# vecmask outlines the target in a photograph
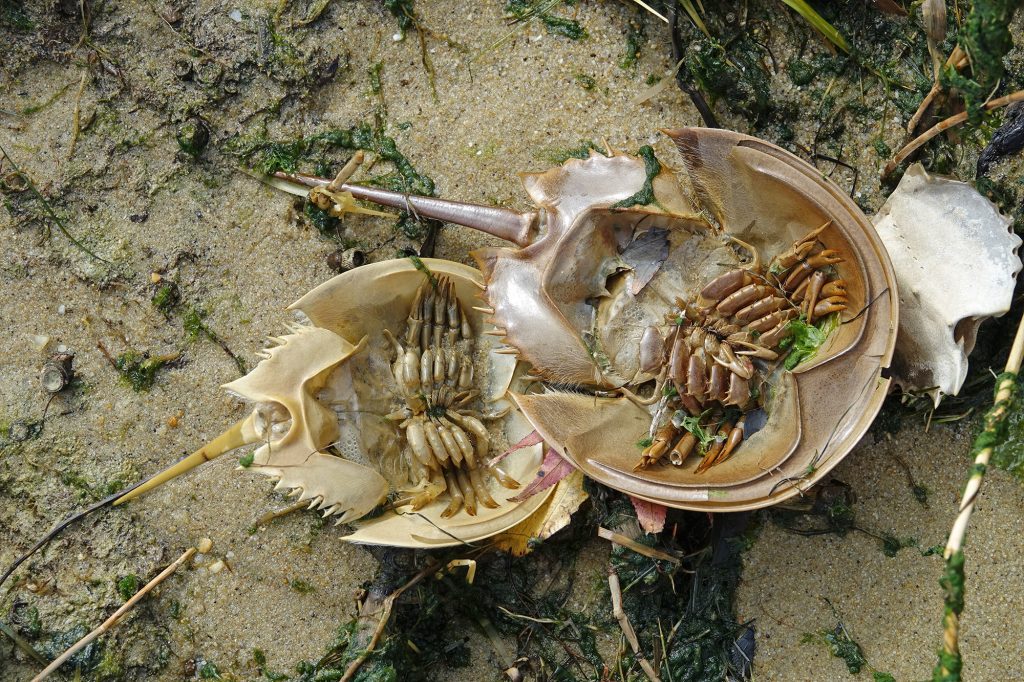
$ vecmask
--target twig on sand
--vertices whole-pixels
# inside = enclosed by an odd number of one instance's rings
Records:
[[[1008,411],[1024,355],[1024,317],[1017,330],[1003,374],[998,378],[994,405],[985,418],[983,431],[975,440],[973,448],[976,454],[959,506],[959,512],[950,533],[944,552],[946,567],[942,583],[945,590],[945,602],[943,647],[932,679],[947,681],[959,681],[962,665],[959,647],[960,616],[964,607],[963,595],[964,565],[963,545],[968,524],[981,488],[991,455],[998,439],[998,430]]]
[[[653,559],[666,561],[676,565],[680,565],[680,559],[677,557],[653,547],[646,546],[620,534],[603,527],[599,527],[597,533],[598,537],[611,541],[635,552]]]
[[[312,500],[306,499],[277,510],[268,512],[259,517],[253,525],[257,527],[266,525],[273,520],[297,511],[310,508]]]
[[[46,667],[40,674],[33,678],[32,682],[40,682],[48,677],[77,652],[110,629],[149,592],[171,575],[183,564],[189,560],[196,551],[196,548],[189,548],[176,560],[166,568],[155,578],[143,587],[98,627],[81,639]]]
[[[83,94],[88,80],[89,73],[87,69],[82,75],[79,87],[75,99],[75,104],[72,119],[72,127],[67,156],[69,160],[73,157],[79,135],[81,131],[81,111],[80,107]]]
[[[12,640],[14,644],[37,662],[43,665],[47,665],[47,660],[27,641],[23,638],[12,628],[0,620],[0,633],[2,633]]]
[[[882,174],[883,178],[888,175],[911,154],[931,139],[943,132],[966,121],[969,113],[964,111],[942,121],[926,131],[903,147],[886,166]],[[1008,95],[988,101],[984,106],[985,111],[989,111],[1019,101],[1024,101],[1024,89]]]
[[[358,657],[349,664],[339,682],[350,682],[377,645],[385,630],[393,609],[394,602],[408,589],[412,587],[426,577],[438,571],[438,564],[431,562],[412,578],[385,598],[376,613],[379,613],[379,621],[370,641],[366,647]]]
[[[941,92],[942,88],[940,80],[936,78],[930,91],[924,98],[916,111],[909,121],[907,127],[907,131],[909,135],[913,135],[919,124],[925,112],[937,95]],[[952,52],[950,56],[945,63],[945,67],[954,66],[958,69],[963,68],[968,62],[966,55],[958,45]]]
[[[653,667],[642,653],[637,636],[622,606],[622,593],[618,575],[614,568],[610,567],[608,579],[613,609],[613,615],[617,620],[624,636],[632,649],[641,668],[651,682],[661,682]]]

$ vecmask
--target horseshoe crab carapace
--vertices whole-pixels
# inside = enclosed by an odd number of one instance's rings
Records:
[[[483,309],[506,345],[528,365],[537,383],[512,397],[545,441],[592,478],[636,497],[675,507],[726,511],[762,507],[786,499],[819,480],[854,447],[879,410],[890,381],[883,375],[895,343],[898,299],[890,260],[872,227],[854,203],[816,169],[775,145],[734,132],[706,129],[665,130],[682,155],[684,172],[676,173],[662,165],[648,146],[638,156],[594,153],[545,172],[522,175],[535,209],[526,213],[286,174],[330,199],[333,191],[473,228],[509,241],[512,246],[474,251],[484,276]]]

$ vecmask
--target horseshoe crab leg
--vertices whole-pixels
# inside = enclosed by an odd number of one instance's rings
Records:
[[[425,217],[469,227],[522,246],[530,244],[538,229],[539,215],[538,211],[520,212],[509,209],[403,193],[379,188],[355,184],[344,183],[335,189],[349,193],[355,198],[403,210]],[[279,171],[273,174],[276,178],[311,188],[328,187],[333,181],[313,176]]]

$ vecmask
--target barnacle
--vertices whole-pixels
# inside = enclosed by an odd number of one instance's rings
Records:
[[[474,252],[486,280],[486,311],[504,340],[540,381],[526,391],[513,391],[512,398],[546,441],[592,478],[641,498],[673,506],[727,510],[763,506],[786,498],[821,477],[851,449],[877,412],[889,383],[881,373],[891,357],[896,329],[895,281],[885,250],[857,206],[813,168],[770,143],[727,131],[686,128],[667,132],[683,156],[685,173],[674,173],[647,152],[640,158],[624,154],[596,155],[522,178],[537,210],[525,212],[389,193],[375,188],[343,185],[353,196],[477,228],[514,244]],[[652,466],[673,449],[679,466]],[[636,442],[662,449],[659,458],[637,451]],[[684,457],[701,439],[708,448],[702,457]]]
[[[541,464],[540,444],[518,450],[494,466],[490,457],[533,431],[505,395],[515,380],[516,358],[496,353],[480,312],[467,305],[482,289],[479,272],[465,265],[432,259],[400,259],[363,266],[324,282],[291,306],[303,321],[289,326],[289,333],[276,339],[252,373],[223,387],[254,405],[251,414],[214,441],[124,498],[128,499],[229,450],[258,443],[249,468],[277,479],[277,486],[340,521],[356,522],[390,499],[383,512],[360,524],[345,540],[407,546],[440,546],[470,542],[505,531],[526,519],[544,503],[551,490],[524,501],[511,501],[506,490],[534,477]]]

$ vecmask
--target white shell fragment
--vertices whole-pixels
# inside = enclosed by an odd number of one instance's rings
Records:
[[[937,406],[942,394],[957,395],[967,375],[967,357],[974,348],[977,330],[982,320],[1008,312],[1016,279],[1023,265],[1016,252],[1023,241],[1009,229],[1011,219],[1000,214],[996,206],[967,183],[928,174],[920,164],[913,164],[875,217],[874,226],[885,245],[895,270],[900,298],[899,330],[892,367],[894,382],[904,390],[927,391]]]

